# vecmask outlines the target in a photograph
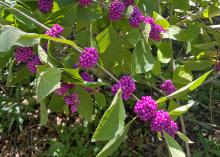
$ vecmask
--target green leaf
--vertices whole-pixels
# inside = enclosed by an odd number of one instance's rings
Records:
[[[149,42],[148,41],[149,36],[151,29],[151,25],[149,24],[145,24],[141,25],[142,29],[141,28],[143,36],[145,39],[145,41]],[[135,38],[134,40],[136,40],[136,42],[140,41]]]
[[[60,69],[50,68],[45,68],[45,69],[37,74],[37,95],[40,102],[44,100],[44,98],[54,91],[55,90],[60,87],[60,83],[61,75],[62,71]]]
[[[85,47],[89,45],[90,45],[90,38],[88,38],[88,36],[90,33],[88,29],[85,29],[81,31],[77,34],[76,39],[77,40],[77,44],[82,45],[80,46]]]
[[[42,63],[46,64],[53,68],[57,67],[53,64],[53,61],[47,54],[39,44],[38,46],[38,54],[40,59]]]
[[[45,23],[53,23],[53,24],[57,22],[58,20],[59,22],[59,24],[64,28],[64,32],[62,34],[63,36],[68,37],[72,31],[72,27],[75,20],[76,13],[77,11],[77,7],[76,3],[72,3],[70,4],[65,6],[56,11],[51,14],[50,15],[46,20],[47,22]]]
[[[190,144],[193,143],[194,143],[194,142],[190,140],[187,136],[178,131],[177,134],[180,138],[181,139],[185,142]]]
[[[8,52],[12,47],[12,46],[16,45],[21,46],[25,46],[27,47],[35,45],[33,44],[38,44],[39,42],[39,40],[33,40],[25,41],[19,40],[21,36],[28,34],[14,27],[7,25],[5,26],[1,27],[0,32],[0,52]]]
[[[94,133],[92,138],[92,142],[98,141],[109,140],[115,137],[116,133],[122,130],[124,126],[125,114],[125,112],[121,95],[121,90],[119,90],[115,96],[110,107],[106,110],[99,124]]]
[[[170,112],[175,109],[181,106],[180,105],[180,104],[173,100],[170,100],[169,103],[168,111]]]
[[[172,157],[186,157],[186,156],[182,149],[179,145],[170,135],[165,132],[164,131],[164,135],[168,149],[171,156]]]
[[[89,93],[85,90],[79,87],[77,87],[77,90],[76,88],[79,97],[80,103],[78,107],[78,112],[83,118],[88,119],[92,116],[93,112],[93,104],[94,106],[93,100],[90,94],[91,93]]]
[[[140,31],[137,29],[131,29],[131,30],[126,37],[126,38],[129,42],[131,44],[134,46],[138,43],[141,38]]]
[[[172,50],[171,45],[167,42],[162,42],[158,48],[157,55],[158,60],[162,63],[169,63],[171,59],[172,55]]]
[[[209,7],[203,12],[203,16],[207,18],[211,18],[217,16],[219,16],[220,14],[220,8],[217,7],[213,5]]]
[[[127,73],[129,70],[130,72],[131,60],[131,54],[129,50],[125,48],[125,40],[122,39],[122,38],[114,28],[114,27],[110,25],[109,27],[110,39],[110,44],[105,52],[100,54],[100,60],[103,66],[108,70],[113,72],[114,73],[118,73],[115,75],[122,73],[122,72]]]
[[[200,50],[208,50],[214,48],[216,46],[218,46],[218,42],[214,41],[209,42],[203,43],[195,44],[192,46]]]
[[[156,59],[155,58],[155,63],[153,67],[152,72],[154,75],[159,76],[161,72],[161,63]]]
[[[182,30],[177,34],[175,36],[176,39],[182,41],[188,41],[194,39],[199,35],[201,26],[199,23],[195,23],[197,24],[190,25],[189,24],[188,29],[184,29]]]
[[[144,73],[148,72],[153,69],[154,65],[154,59],[150,50],[145,44],[143,40],[139,41],[141,42],[138,42],[134,49],[134,52],[132,54],[132,63],[131,70],[133,75],[140,74],[140,73]]]
[[[153,16],[155,20],[155,23],[159,25],[160,25],[165,29],[169,28],[169,22],[160,15],[158,13],[154,12],[153,11]]]
[[[192,91],[199,87],[205,80],[207,77],[213,70],[209,71],[204,74],[200,77],[194,81],[183,87],[171,94],[167,96],[159,98],[157,101],[157,103],[161,103],[166,101],[166,100],[174,98],[177,98],[182,95],[188,93],[186,92]]]
[[[17,20],[23,24],[27,27],[29,28],[27,29],[34,29],[38,27],[28,19],[16,11],[12,10],[14,9],[9,9],[9,11]],[[33,12],[30,10],[25,9],[25,8],[18,5],[17,5],[16,9],[17,9],[28,15],[33,17],[33,13],[32,15]]]
[[[99,153],[96,157],[106,157],[110,155],[115,151],[116,151],[121,144],[126,138],[128,131],[131,125],[136,118],[137,117],[133,118],[120,132],[118,132],[116,136],[109,141]]]
[[[110,31],[108,26],[107,28],[106,28],[99,34],[98,35],[96,38],[98,44],[99,50],[100,53],[104,53],[107,49],[110,44]]]
[[[95,93],[94,96],[96,102],[100,108],[105,107],[106,106],[106,102],[105,95],[100,93]]]
[[[65,44],[78,48],[80,50],[82,49],[76,45],[76,43],[70,40],[57,38],[49,36],[42,34],[25,34],[25,35],[23,34],[20,38],[19,40],[22,41],[27,41],[31,39],[40,39],[38,38],[46,39],[57,42]]]
[[[4,68],[5,67],[6,67],[9,62],[10,58],[12,57],[12,53],[13,53],[11,50],[10,52],[4,53],[0,53],[0,69]]]
[[[183,114],[187,112],[191,106],[192,107],[194,104],[194,102],[193,102],[191,103],[190,103],[186,105],[181,106],[175,109],[170,112],[169,113],[170,116],[178,116]]]
[[[28,69],[26,68],[28,67],[23,67],[22,69],[15,73],[14,72],[10,81],[10,84],[15,84],[20,83],[24,80],[26,80],[30,78],[30,73]]]
[[[172,3],[174,9],[180,9],[185,11],[189,10],[189,0],[173,0]]]
[[[184,63],[185,66],[189,69],[195,71],[202,71],[207,69],[213,65],[215,63],[211,60],[189,60],[181,62]]]
[[[67,74],[73,78],[82,82],[83,80],[81,77],[79,73],[79,69],[72,69],[64,68],[64,70]]]
[[[162,33],[162,38],[167,38],[175,40],[179,39],[175,37],[181,32],[181,29],[179,27],[175,26],[171,26],[165,31],[167,32]]]
[[[49,109],[53,112],[63,112],[63,108],[65,104],[66,105],[64,101],[63,97],[55,94],[54,93],[48,105],[48,109]]]
[[[94,88],[99,87],[104,85],[108,85],[106,83],[102,82],[90,82],[84,81],[83,84],[83,86],[88,87]]]
[[[44,102],[42,101],[40,101],[40,124],[42,125],[46,125],[48,120],[48,115],[46,106]]]
[[[15,60],[12,60],[9,64],[8,75],[6,85],[7,86],[9,87],[11,84],[11,80],[13,76],[12,74],[14,63],[15,65]]]
[[[179,68],[178,66],[173,74],[173,82],[177,84],[184,85],[185,85],[189,83],[193,80],[193,76],[191,70],[188,68],[184,66],[179,66]]]

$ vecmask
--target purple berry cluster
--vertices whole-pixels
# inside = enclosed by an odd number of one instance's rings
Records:
[[[62,83],[61,82],[60,88],[59,88],[54,92],[58,95],[61,96],[65,96],[67,94],[68,90],[75,87],[75,85],[74,84]]]
[[[53,7],[53,0],[38,0],[38,6],[39,10],[43,13],[47,13],[51,11]]]
[[[123,2],[126,8],[127,6],[128,8],[128,6],[133,4],[134,2],[134,0],[123,0]]]
[[[160,41],[161,38],[160,35],[162,32],[166,32],[165,31],[162,26],[159,25],[155,23],[153,18],[149,17],[145,17],[147,18],[143,21],[146,23],[151,25],[151,30],[149,34],[150,38],[156,41]]]
[[[118,81],[120,82],[118,82],[112,86],[111,90],[113,94],[116,94],[119,89],[121,88],[122,92],[122,97],[124,100],[128,100],[128,99],[136,89],[136,86],[134,81],[131,76],[124,76]]]
[[[86,47],[86,49],[85,47],[80,57],[79,58],[79,63],[82,68],[91,68],[96,64],[97,64],[99,56],[98,51],[94,48],[90,47]]]
[[[64,100],[66,104],[70,107],[72,113],[75,113],[77,111],[77,107],[80,103],[80,101],[77,93],[73,93],[69,96],[64,96]]]
[[[161,89],[165,91],[167,96],[168,95],[169,95],[176,91],[176,89],[174,85],[171,80],[167,80],[161,84]]]
[[[169,134],[174,137],[177,131],[178,131],[178,127],[176,123],[170,118],[169,113],[163,110],[160,110],[156,112],[155,117],[151,122],[150,127],[152,131],[156,132],[160,132],[162,135],[164,130],[165,131]]]
[[[220,61],[218,61],[215,67],[216,70],[219,71],[220,71]]]
[[[133,10],[133,12],[130,17],[129,20],[129,22],[132,27],[139,27],[142,22],[143,22],[145,18],[138,7],[136,5]]]
[[[83,80],[89,82],[94,82],[94,79],[90,76],[92,75],[90,75],[86,72],[85,71],[80,74]],[[92,92],[93,90],[93,88],[85,87],[85,90],[89,92]]]
[[[157,111],[158,107],[157,103],[149,96],[143,96],[142,95],[141,100],[137,101],[134,107],[134,112],[141,120],[146,122],[146,121],[150,122],[150,127],[153,132],[159,132],[162,134],[163,134],[163,130],[170,134],[173,138],[178,130],[178,127],[176,123],[170,118],[169,113],[163,110],[161,110]]]
[[[79,0],[79,1],[80,6],[84,6],[83,7],[90,5],[92,2],[92,0]]]
[[[112,1],[109,9],[109,17],[112,21],[116,21],[121,19],[124,11],[125,11],[125,5],[123,4],[124,3],[118,0],[114,0],[113,3]]]
[[[90,75],[85,71],[80,74],[83,80],[89,82],[93,82],[95,80],[90,76],[92,75]]]
[[[74,88],[76,86],[73,84],[65,83],[61,83],[60,88],[58,88],[55,92],[57,95],[65,97],[64,98],[64,100],[66,104],[70,107],[72,113],[75,113],[77,111],[77,107],[80,103],[80,101],[78,97],[78,94],[74,92],[70,94],[68,93],[70,89]]]
[[[140,101],[137,101],[134,108],[134,111],[142,121],[148,121],[152,120],[152,117],[153,119],[157,111],[158,106],[156,102],[153,100],[151,96],[142,96]]]
[[[37,56],[39,55],[34,55],[34,57],[33,55],[29,61],[28,59],[27,66],[27,67],[31,73],[34,73],[32,74],[36,73],[37,69],[37,65],[41,65],[42,64],[39,57]]]
[[[21,63],[22,62],[26,64],[28,69],[31,73],[36,73],[37,67],[35,66],[42,64],[38,56],[39,55],[34,54],[33,52],[33,48],[27,47],[17,47],[15,53],[15,61],[16,59],[17,63]]]
[[[62,34],[63,30],[63,27],[58,24],[54,24],[49,30],[45,32],[45,34],[50,36],[53,37],[57,37]]]
[[[16,50],[15,54],[15,58],[17,62],[18,63],[22,62],[26,63],[33,55],[33,48],[27,47],[17,47]]]

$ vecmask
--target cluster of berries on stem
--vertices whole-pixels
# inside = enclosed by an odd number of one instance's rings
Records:
[[[157,103],[149,96],[142,96],[141,100],[137,101],[134,107],[134,111],[136,114],[141,120],[146,122],[146,121],[150,122],[150,127],[153,132],[160,132],[162,135],[164,130],[165,131],[169,134],[174,137],[178,130],[178,127],[176,123],[170,118],[169,113],[163,110],[161,110],[157,111],[158,107]]]
[[[38,6],[39,10],[43,13],[47,13],[51,11],[52,11],[53,5],[53,0],[38,0]]]
[[[161,84],[161,89],[165,91],[167,96],[168,95],[169,95],[176,91],[176,89],[174,85],[171,80],[167,80]]]
[[[79,63],[82,68],[91,68],[95,66],[97,64],[99,56],[98,52],[95,48],[89,47],[85,47],[79,58]]]
[[[50,36],[53,37],[58,37],[62,34],[63,30],[63,27],[58,24],[54,24],[49,30],[45,32],[45,34]]]
[[[122,97],[124,100],[128,100],[128,99],[133,93],[136,89],[136,86],[134,81],[131,76],[123,76],[118,82],[111,87],[111,90],[113,94],[116,94],[119,89],[123,90],[122,91]]]
[[[39,55],[34,54],[33,52],[33,48],[31,47],[17,47],[15,53],[15,59],[17,63],[24,63],[26,64],[29,71],[34,74],[35,72],[36,74],[37,66],[38,65],[42,64],[38,56]]]
[[[77,111],[77,107],[80,103],[80,101],[78,97],[78,94],[74,92],[70,94],[69,95],[69,90],[75,87],[75,85],[73,84],[65,83],[61,83],[60,88],[58,88],[55,92],[57,95],[65,97],[64,98],[64,100],[66,104],[70,107],[72,113],[78,112]]]

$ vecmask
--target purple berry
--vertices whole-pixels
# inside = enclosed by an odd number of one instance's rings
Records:
[[[15,58],[17,62],[27,62],[33,55],[33,48],[25,47],[17,47],[16,50],[15,54]]]
[[[94,80],[88,73],[84,71],[85,72],[83,72],[80,74],[83,80],[89,82],[93,82]]]
[[[134,111],[142,121],[148,121],[152,119],[155,115],[158,107],[157,103],[153,100],[151,96],[142,96],[140,101],[137,101],[134,107]]]
[[[144,23],[152,25],[151,26],[151,30],[149,34],[150,38],[156,41],[160,41],[161,38],[160,35],[162,32],[166,32],[165,31],[162,26],[159,25],[155,23],[154,19],[150,17],[146,17],[144,20]]]
[[[86,47],[86,49],[85,47],[79,59],[79,62],[81,63],[79,63],[82,68],[91,68],[96,64],[97,64],[99,56],[98,51],[94,48],[90,47]]]
[[[164,130],[165,131],[169,134],[174,137],[177,131],[178,131],[178,127],[176,123],[170,118],[169,113],[163,110],[158,110],[160,111],[157,111],[155,116],[151,122],[150,126],[152,131],[156,132],[160,132],[162,135]]]
[[[151,26],[151,30],[149,34],[150,38],[156,41],[160,41],[161,37],[160,36],[161,33],[165,31],[160,25],[156,24],[152,24]]]
[[[167,95],[169,95],[176,91],[176,89],[174,85],[171,80],[167,80],[161,84],[161,89],[165,91]]]
[[[163,133],[163,130],[166,130],[170,124],[171,118],[169,117],[169,113],[163,110],[160,110],[156,112],[155,116],[151,122],[150,126],[152,131],[157,132]]]
[[[133,4],[134,2],[134,0],[123,0],[123,2],[126,8],[127,6],[128,8],[128,6]]]
[[[83,80],[89,82],[94,82],[94,80],[88,73],[84,71],[85,72],[83,72],[80,74]],[[89,92],[92,92],[94,89],[93,88],[85,87],[85,90]]]
[[[144,20],[144,16],[143,15],[137,6],[135,6],[133,10],[133,12],[130,17],[129,20],[130,25],[134,27],[139,27],[140,25]]]
[[[57,37],[62,34],[63,30],[63,27],[58,24],[54,24],[49,30],[45,32],[45,34],[50,36],[53,37]]]
[[[215,67],[216,70],[219,71],[220,71],[220,61],[218,61]]]
[[[167,133],[174,137],[178,130],[178,125],[172,120],[171,119],[170,124],[165,130]]]
[[[80,101],[78,97],[78,94],[77,93],[73,93],[69,96],[65,96],[64,99],[65,103],[70,107],[72,113],[75,113],[77,111],[77,107],[80,103]]]
[[[43,13],[47,13],[51,11],[53,7],[53,0],[38,0],[38,6],[39,10]]]
[[[109,16],[112,21],[116,21],[121,19],[122,17],[122,15],[125,9],[125,5],[120,1],[118,0],[116,0],[112,2],[111,3],[109,10]]]
[[[79,0],[79,1],[80,6],[84,6],[83,7],[90,5],[92,2],[92,0]]]
[[[30,59],[27,63],[27,67],[31,73],[36,73],[37,68],[37,64],[38,65],[42,64],[38,56],[36,55],[35,55],[31,58],[33,59]]]
[[[74,64],[73,67],[75,69],[79,68],[80,67],[79,64]]]
[[[147,16],[146,18],[145,16],[144,23],[150,24],[150,25],[155,23],[154,19],[151,17]]]
[[[60,88],[58,88],[55,92],[57,95],[64,96],[66,95],[69,89],[74,88],[75,85],[74,84],[62,83],[61,84]]]
[[[119,89],[120,87],[122,91],[122,97],[124,100],[128,100],[128,99],[136,89],[136,86],[134,80],[133,81],[132,77],[128,76],[124,76],[118,81],[120,82],[118,82],[112,86],[111,90],[113,94],[116,94]]]
[[[48,42],[45,42],[42,47],[46,52],[48,48]]]

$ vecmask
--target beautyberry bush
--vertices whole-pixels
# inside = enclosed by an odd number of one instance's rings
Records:
[[[99,157],[114,156],[145,156],[145,149],[149,146],[156,147],[152,150],[163,148],[166,144],[168,152],[163,152],[161,156],[184,157],[191,157],[192,151],[190,135],[193,131],[192,122],[199,121],[190,117],[191,107],[196,104],[190,91],[198,92],[205,85],[210,84],[209,100],[212,125],[212,90],[220,75],[220,63],[219,46],[220,40],[218,20],[220,2],[216,0],[192,1],[184,0],[180,2],[163,0],[159,1],[151,0],[144,1],[124,0],[39,0],[35,1],[0,1],[0,79],[3,80],[0,85],[0,89],[13,89],[17,87],[27,88],[31,90],[36,89],[36,95],[32,101],[36,102],[38,107],[32,108],[41,114],[39,118],[41,126],[46,127],[56,122],[50,120],[50,116],[60,115],[68,120],[74,117],[79,124],[87,135],[80,140],[86,151],[82,148],[70,155],[58,140],[50,150],[57,150],[53,154],[60,153],[64,156],[95,156]],[[76,126],[75,123],[59,125],[62,127]],[[76,142],[71,141],[68,146]],[[12,97],[13,90],[9,93]],[[62,137],[63,130],[59,133]],[[157,154],[149,153],[153,156]]]

